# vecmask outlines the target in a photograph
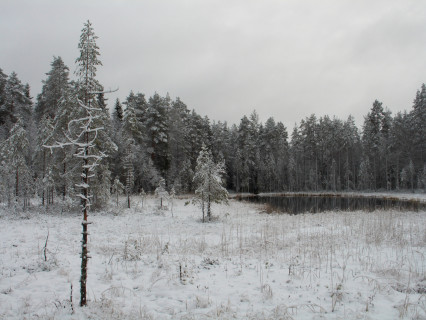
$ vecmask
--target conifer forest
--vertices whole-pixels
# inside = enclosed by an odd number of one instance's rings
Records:
[[[331,115],[318,118],[315,114],[308,115],[292,128],[286,128],[280,120],[270,117],[264,124],[259,121],[258,110],[242,116],[239,123],[227,123],[225,114],[223,121],[210,121],[208,117],[199,114],[182,100],[156,94],[147,98],[143,92],[129,92],[125,101],[116,100],[110,110],[107,106],[107,95],[102,84],[96,80],[96,68],[102,68],[100,50],[96,44],[96,36],[93,32],[92,47],[83,52],[76,62],[81,68],[90,67],[90,89],[88,94],[79,71],[73,74],[60,57],[54,57],[43,81],[42,92],[33,97],[28,84],[24,84],[15,72],[7,75],[0,70],[0,113],[1,165],[0,200],[10,205],[17,201],[20,206],[27,206],[34,195],[40,197],[45,206],[59,198],[72,198],[80,192],[76,186],[81,182],[81,158],[77,157],[79,144],[71,144],[67,135],[69,124],[83,115],[78,101],[89,101],[96,114],[94,125],[100,128],[91,147],[96,153],[104,155],[92,172],[91,190],[94,207],[102,207],[113,190],[113,182],[117,181],[124,185],[128,193],[153,192],[162,178],[167,187],[181,194],[196,191],[193,182],[197,158],[204,144],[210,149],[216,162],[223,161],[225,165],[224,178],[228,191],[255,193],[293,191],[348,191],[413,190],[426,188],[426,85],[420,85],[410,107],[394,115],[378,100],[373,101],[360,128],[349,114],[346,119],[339,119]],[[59,143],[61,147],[53,151],[50,147]]]

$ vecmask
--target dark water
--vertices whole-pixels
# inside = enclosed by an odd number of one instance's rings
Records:
[[[352,211],[361,210],[368,211],[393,209],[403,211],[411,211],[426,210],[426,203],[414,200],[403,200],[388,198],[364,197],[326,196],[319,196],[298,195],[294,196],[251,196],[239,198],[243,200],[263,204],[267,204],[272,207],[273,211],[293,214],[306,213],[315,213],[327,211]]]

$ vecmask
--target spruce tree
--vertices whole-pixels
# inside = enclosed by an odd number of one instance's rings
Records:
[[[118,98],[117,98],[115,103],[114,108],[112,119],[114,128],[116,132],[120,130],[122,124],[123,118],[123,109],[121,104]]]
[[[224,162],[214,163],[213,158],[211,153],[204,144],[197,159],[197,165],[193,180],[196,187],[194,203],[200,203],[202,210],[202,221],[205,222],[205,212],[207,215],[207,219],[211,221],[211,203],[228,203],[228,192],[223,186],[224,182],[222,177],[225,173],[225,166]]]

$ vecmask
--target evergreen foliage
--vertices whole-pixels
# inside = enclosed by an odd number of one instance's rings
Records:
[[[1,179],[1,187],[3,200],[6,198],[9,208],[13,203],[17,205],[19,200],[25,209],[28,205],[30,195],[31,197],[33,185],[30,167],[26,159],[29,146],[27,135],[23,125],[22,121],[19,117],[11,130],[9,138],[4,141],[0,146]]]
[[[200,204],[202,211],[202,220],[205,221],[205,212],[209,222],[212,218],[211,211],[211,207],[212,203],[228,203],[228,192],[223,186],[224,182],[222,177],[225,173],[225,166],[224,162],[214,163],[212,154],[204,144],[197,159],[197,164],[193,180],[196,187],[194,203]]]
[[[47,74],[47,79],[42,81],[43,84],[42,91],[37,97],[37,101],[34,112],[34,116],[36,123],[40,122],[43,117],[47,117],[53,119],[55,118],[61,100],[66,94],[70,88],[69,75],[69,68],[64,63],[61,57],[54,57],[51,65],[51,69]]]
[[[0,123],[3,128],[4,138],[8,138],[12,128],[19,118],[22,122],[21,124],[25,129],[29,128],[32,117],[32,103],[31,98],[29,95],[29,87],[22,84],[15,72],[12,72],[10,76],[9,76],[4,83],[4,74],[0,73],[0,86],[4,86],[2,97],[3,103],[0,107]]]

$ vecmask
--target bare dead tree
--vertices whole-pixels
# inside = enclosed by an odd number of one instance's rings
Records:
[[[80,278],[80,306],[85,306],[87,302],[86,292],[87,278],[87,266],[89,257],[88,242],[88,215],[91,205],[93,197],[90,192],[90,179],[95,176],[96,168],[106,155],[103,151],[99,149],[99,132],[104,130],[103,123],[103,119],[104,111],[96,99],[96,95],[112,92],[114,91],[104,91],[102,87],[95,78],[97,66],[102,65],[98,58],[99,52],[96,43],[97,36],[95,35],[89,20],[84,25],[80,39],[79,47],[80,51],[80,57],[76,59],[77,69],[75,73],[79,78],[76,85],[75,91],[69,94],[74,95],[67,101],[72,101],[81,112],[73,119],[69,121],[67,130],[64,132],[65,142],[57,142],[52,146],[44,146],[51,149],[56,148],[61,148],[71,145],[78,149],[74,156],[82,160],[82,165],[81,182],[75,185],[81,192],[77,195],[80,199],[83,216],[82,227],[81,277]]]

